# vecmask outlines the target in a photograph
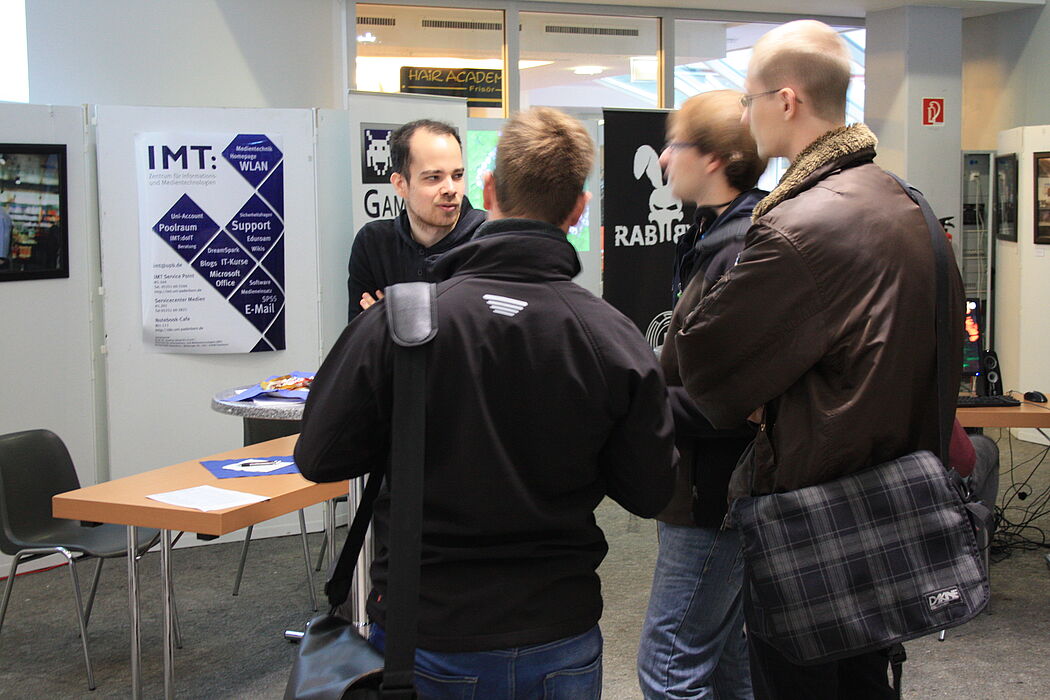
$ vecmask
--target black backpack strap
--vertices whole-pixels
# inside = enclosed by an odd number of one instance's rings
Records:
[[[383,698],[414,698],[414,656],[416,647],[421,547],[421,530],[425,449],[426,345],[436,334],[436,285],[415,281],[387,287],[384,294],[388,324],[392,338],[398,346],[394,352],[394,374],[390,483],[391,500],[388,585],[385,598],[386,618],[386,639],[383,684]]]
[[[921,192],[893,173],[888,173],[921,209],[930,232],[935,264],[936,315],[935,322],[937,392],[938,408],[939,449],[938,456],[944,464],[948,463],[948,447],[956,408],[954,398],[959,390],[950,383],[950,357],[952,332],[948,317],[949,295],[948,267],[951,253],[948,249],[947,236],[931,207]]]

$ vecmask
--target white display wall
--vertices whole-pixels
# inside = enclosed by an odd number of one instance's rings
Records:
[[[1047,361],[1045,349],[1050,343],[1050,316],[1047,312],[1050,295],[1050,245],[1034,243],[1035,192],[1034,152],[1050,152],[1050,126],[1019,127],[999,133],[997,155],[1016,153],[1018,161],[1017,214],[1017,242],[996,240],[995,267],[995,307],[996,349],[1003,369],[1004,389],[1021,391],[1038,390],[1050,395],[1050,365]],[[1033,428],[1016,431],[1021,438],[1047,444],[1046,438]]]
[[[4,397],[0,405],[0,434],[45,427],[57,433],[67,445],[83,486],[105,479],[104,413],[101,404],[104,388],[98,360],[101,331],[97,293],[98,239],[95,218],[95,183],[90,131],[87,127],[83,108],[0,103],[0,143],[66,144],[69,278],[0,282],[0,353],[4,366]],[[10,562],[7,556],[0,555],[0,576],[6,575]],[[49,565],[46,560],[38,560],[26,568]]]
[[[241,419],[211,411],[210,398],[221,389],[254,383],[269,376],[297,370],[314,371],[319,365],[318,282],[314,118],[313,110],[267,110],[124,107],[96,107],[103,296],[106,320],[108,435],[112,479],[238,447],[242,442]],[[271,134],[280,136],[284,156],[286,351],[200,355],[154,352],[143,340],[139,259],[139,194],[135,135],[149,132]],[[261,525],[260,535],[295,531],[294,515]]]

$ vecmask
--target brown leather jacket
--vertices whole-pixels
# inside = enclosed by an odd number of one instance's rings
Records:
[[[921,211],[902,188],[874,163],[876,139],[866,126],[856,125],[829,131],[800,154],[775,190],[755,208],[754,223],[737,264],[699,303],[675,338],[684,386],[714,427],[736,426],[757,408],[765,406],[765,425],[756,438],[753,457],[742,461],[733,476],[728,497],[784,491],[825,482],[920,449],[938,449],[934,348],[934,266],[929,231]],[[959,331],[950,348],[953,383],[949,390],[953,402],[962,352],[963,300],[961,280],[953,259],[950,265],[950,323]]]

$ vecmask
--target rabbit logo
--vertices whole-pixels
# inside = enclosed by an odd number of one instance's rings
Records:
[[[673,195],[670,184],[665,182],[657,153],[651,146],[644,144],[637,149],[634,159],[634,177],[639,180],[645,173],[654,189],[649,198],[650,215],[648,220],[658,227],[660,241],[672,241],[673,225],[683,219],[682,201]]]

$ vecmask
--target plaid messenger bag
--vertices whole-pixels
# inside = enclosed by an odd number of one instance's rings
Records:
[[[988,584],[970,518],[949,472],[932,453],[922,451],[828,483],[784,493],[739,499],[733,504],[733,524],[740,529],[751,584],[748,629],[796,664],[818,663],[880,649],[965,622],[981,611],[988,601]]]
[[[959,477],[929,451],[918,451],[826,483],[787,492],[739,498],[732,505],[731,518],[741,535],[749,582],[748,630],[796,664],[814,664],[888,648],[907,640],[964,623],[980,612],[988,602],[988,583],[973,528],[981,521],[978,504],[964,505]],[[950,255],[944,232],[925,199],[913,187],[889,173],[921,208],[928,225],[936,266],[936,386],[940,456],[946,457],[957,392],[948,369],[950,340],[948,261]]]

